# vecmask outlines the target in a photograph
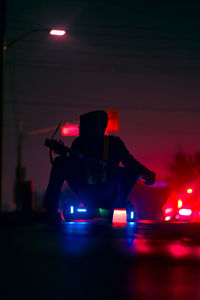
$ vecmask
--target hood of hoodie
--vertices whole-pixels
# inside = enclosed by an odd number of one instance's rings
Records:
[[[87,138],[92,138],[90,137],[98,138],[102,137],[104,135],[108,122],[108,117],[106,111],[100,110],[98,111],[94,111],[90,112],[80,115],[80,120],[79,133],[80,137]]]

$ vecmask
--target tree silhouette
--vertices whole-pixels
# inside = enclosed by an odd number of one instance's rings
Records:
[[[196,180],[200,173],[200,153],[195,154],[195,158],[193,159],[191,155],[187,155],[183,152],[179,152],[175,154],[172,164],[169,167],[170,174],[168,178],[169,187],[176,190],[180,190],[184,188],[189,184],[190,184]]]

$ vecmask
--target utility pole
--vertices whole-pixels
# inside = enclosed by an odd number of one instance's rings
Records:
[[[3,99],[4,83],[4,70],[6,53],[12,46],[28,36],[35,33],[40,32],[48,32],[52,36],[57,36],[62,37],[66,34],[66,30],[61,29],[39,28],[30,30],[17,37],[17,38],[5,44],[5,38],[6,16],[6,0],[1,0],[0,13],[0,71],[0,121],[1,125],[0,132],[0,213],[2,208],[2,191],[3,183],[2,185],[3,180],[2,176],[3,172],[3,136],[4,114],[4,103]],[[17,157],[16,180],[16,210],[21,212],[22,203],[23,181],[24,183],[25,169],[21,165],[21,147],[23,135],[22,128],[22,122],[20,119],[20,124],[18,141],[17,152]]]
[[[1,0],[0,3],[0,53],[0,213],[2,210],[2,199],[3,179],[3,141],[4,121],[4,92],[3,94],[4,88],[4,45],[5,39],[6,19],[6,0]]]

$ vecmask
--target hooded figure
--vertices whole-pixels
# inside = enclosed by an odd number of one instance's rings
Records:
[[[94,160],[99,161],[103,160],[107,161],[106,151],[107,144],[105,146],[106,140],[106,136],[104,136],[106,129],[108,121],[108,117],[106,111],[93,111],[88,113],[80,115],[79,138],[75,140],[72,146],[71,151],[73,159],[77,158],[72,154],[75,153],[81,153]],[[102,164],[95,163],[92,160],[91,162],[86,160],[87,161],[81,161],[85,169],[85,173],[88,183],[94,184],[101,179],[102,182],[106,180],[105,177],[105,168],[100,165]]]
[[[86,138],[87,139],[89,138],[94,139],[94,138],[98,139],[103,137],[107,126],[108,121],[108,117],[106,112],[104,111],[92,111],[94,112],[89,112],[85,114],[80,115],[80,121],[79,132],[79,136],[84,139]]]
[[[74,140],[71,147],[70,157],[64,157],[58,156],[54,161],[51,172],[49,182],[45,196],[44,206],[51,217],[56,216],[58,209],[60,192],[64,181],[66,180],[71,188],[76,194],[80,201],[89,207],[98,207],[111,209],[118,208],[125,208],[128,196],[132,188],[135,184],[138,178],[143,178],[146,184],[153,184],[155,180],[155,174],[137,161],[129,152],[119,137],[104,135],[108,121],[108,117],[106,111],[93,111],[80,115],[79,137]],[[118,166],[121,163],[123,167]]]

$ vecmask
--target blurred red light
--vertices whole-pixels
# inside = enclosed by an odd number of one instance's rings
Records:
[[[115,132],[119,131],[119,118],[118,111],[114,109],[112,110],[107,110],[108,118],[108,124],[106,130],[106,134],[110,132]],[[78,136],[79,134],[79,125],[75,124],[65,124],[65,125],[61,127],[61,135],[64,136]]]
[[[190,188],[188,188],[187,191],[188,194],[190,194],[194,191]]]
[[[165,210],[165,214],[168,214],[172,212],[174,210],[171,208],[166,208]]]
[[[61,135],[64,136],[78,136],[79,134],[79,125],[73,124],[67,124],[61,127]]]
[[[114,109],[109,109],[108,111],[107,109],[108,120],[108,124],[106,130],[106,132],[115,132],[119,131],[119,115],[118,110]]]
[[[189,248],[187,246],[181,245],[177,243],[173,243],[175,244],[171,244],[167,246],[167,247],[169,251],[172,255],[173,256],[178,258],[179,257],[183,257],[189,255]]]

